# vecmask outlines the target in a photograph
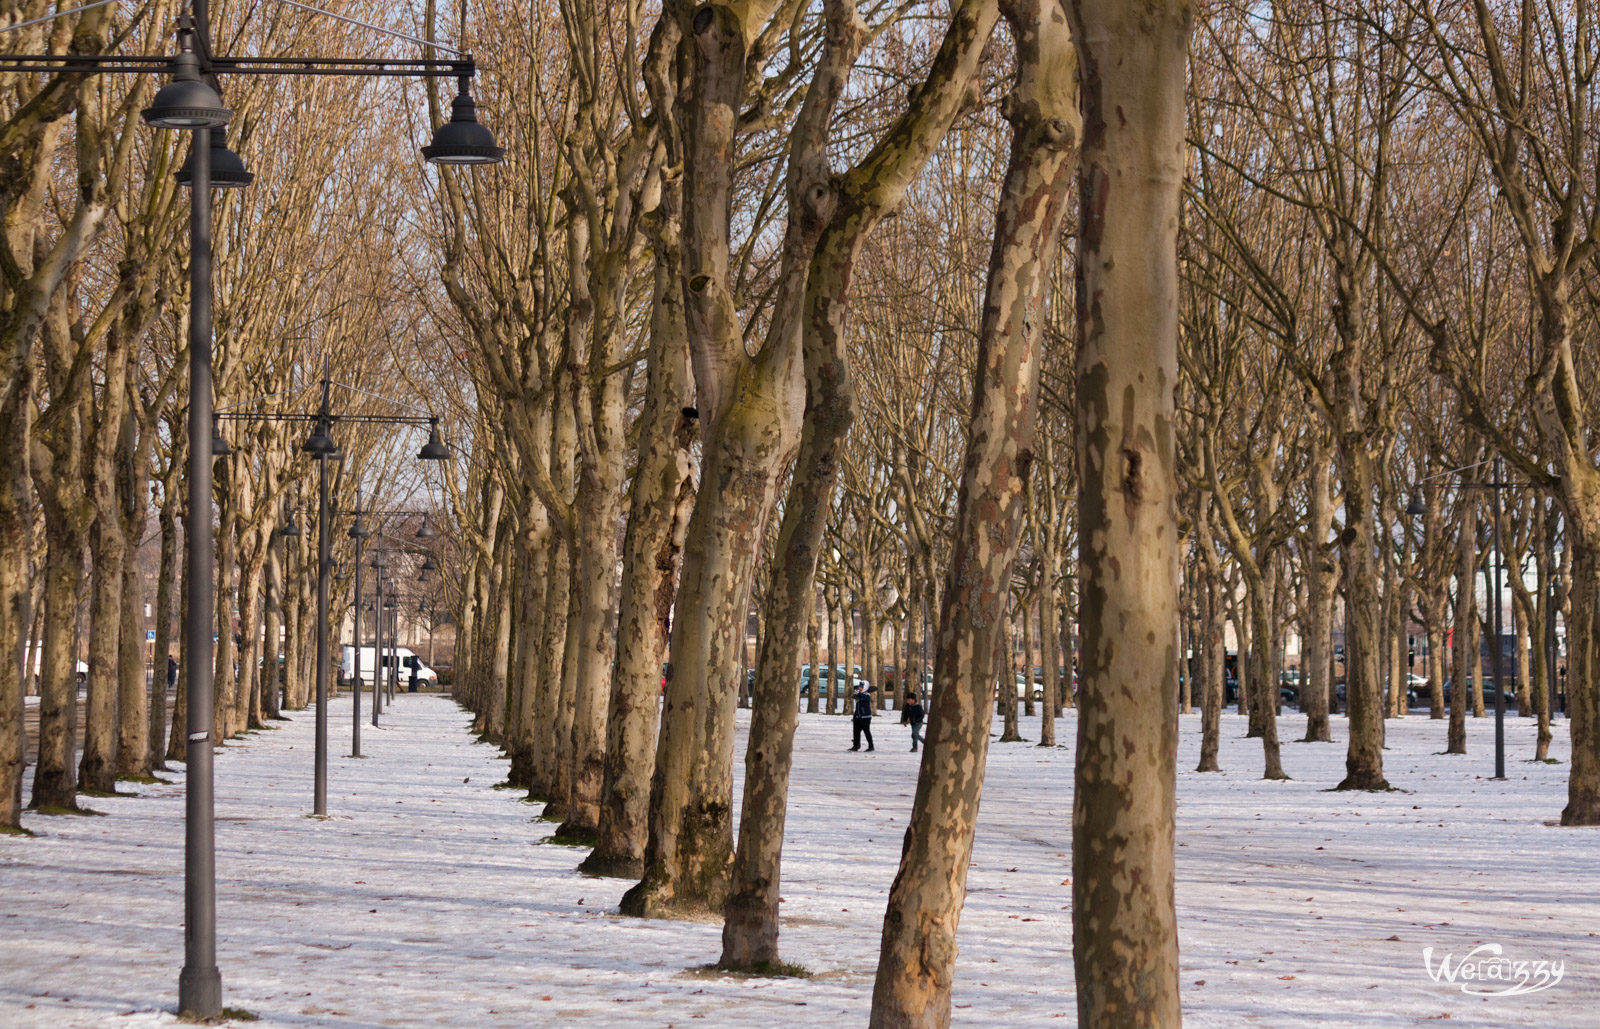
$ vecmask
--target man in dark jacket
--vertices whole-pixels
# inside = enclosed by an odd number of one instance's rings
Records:
[[[871,723],[873,716],[873,706],[872,699],[864,683],[858,683],[853,698],[853,745],[850,751],[859,751],[863,733],[866,738],[867,745],[866,749],[870,752],[875,749],[871,730]]]
[[[925,710],[916,692],[912,692],[908,696],[902,708],[902,722],[911,726],[911,752],[917,752],[919,744],[922,740],[922,730],[925,714]]]

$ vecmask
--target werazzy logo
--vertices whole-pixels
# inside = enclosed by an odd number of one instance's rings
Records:
[[[1433,947],[1425,947],[1422,952],[1426,969],[1432,981],[1458,984],[1464,993],[1488,996],[1513,996],[1533,993],[1556,985],[1563,979],[1565,961],[1531,960],[1517,960],[1505,957],[1501,945],[1490,943],[1477,946],[1457,961],[1451,953],[1443,954],[1436,968],[1432,959]]]

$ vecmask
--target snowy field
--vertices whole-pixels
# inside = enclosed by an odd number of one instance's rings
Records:
[[[583,852],[544,842],[553,828],[513,792],[494,789],[507,764],[468,735],[469,717],[441,696],[401,696],[381,729],[363,732],[364,760],[348,759],[349,701],[334,701],[328,820],[312,819],[312,714],[222,748],[217,755],[219,960],[226,1005],[256,1014],[262,1027],[499,1026],[864,1026],[867,1017],[885,896],[895,870],[918,765],[902,726],[880,719],[877,753],[848,754],[849,719],[809,714],[801,718],[785,861],[783,954],[811,971],[810,980],[733,979],[697,970],[719,957],[720,925],[621,919],[614,911],[627,882],[583,877],[572,870]],[[1508,782],[1492,782],[1492,719],[1469,720],[1470,757],[1442,757],[1444,724],[1413,715],[1389,724],[1386,775],[1405,792],[1347,795],[1327,791],[1342,777],[1344,720],[1335,719],[1336,744],[1283,744],[1288,783],[1260,782],[1260,750],[1236,716],[1225,716],[1221,774],[1197,775],[1198,715],[1181,721],[1177,890],[1185,1019],[1188,1026],[1375,1027],[1434,1025],[1600,1027],[1600,831],[1552,828],[1565,798],[1566,722],[1557,722],[1556,765],[1532,764],[1532,722],[1508,717]],[[182,772],[173,784],[138,787],[142,796],[89,800],[105,818],[24,816],[37,839],[0,838],[0,1027],[171,1026],[182,959]],[[1055,751],[1024,744],[993,745],[966,910],[960,927],[954,1020],[956,1026],[1055,1026],[1075,1023],[1068,878],[1074,717],[1068,713]],[[1522,996],[1477,996],[1461,989],[1504,989],[1463,978],[1462,959],[1482,944],[1498,944],[1508,960],[1562,963],[1559,983]],[[1302,719],[1286,715],[1283,737],[1299,735]],[[1456,981],[1435,977],[1446,954]],[[1494,972],[1481,950],[1468,968]]]

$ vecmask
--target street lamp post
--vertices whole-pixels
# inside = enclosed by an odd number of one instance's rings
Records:
[[[456,54],[457,59],[360,59],[225,57],[212,55],[208,0],[191,0],[191,13],[178,18],[178,53],[173,57],[142,55],[7,54],[0,58],[0,71],[30,74],[143,73],[168,70],[173,76],[141,114],[147,125],[192,133],[188,170],[191,198],[188,509],[193,527],[209,525],[212,497],[211,448],[205,444],[212,414],[212,297],[211,196],[214,154],[223,150],[220,130],[231,117],[217,90],[217,73],[260,75],[336,75],[453,78],[459,83],[450,121],[437,129],[423,155],[431,164],[495,164],[504,154],[487,128],[478,123],[469,85],[477,70],[470,55],[368,24],[367,28]],[[190,531],[187,540],[187,617],[184,628],[184,648],[189,677],[187,701],[185,851],[185,961],[179,977],[179,1013],[209,1019],[222,1011],[221,978],[216,962],[212,662],[214,564],[209,531]],[[75,13],[81,6],[55,12],[46,19]],[[243,185],[229,176],[214,183]],[[37,19],[10,25],[8,30],[36,23]]]

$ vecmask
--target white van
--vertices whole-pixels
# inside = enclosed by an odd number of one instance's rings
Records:
[[[412,651],[404,647],[393,648],[385,647],[381,656],[386,671],[398,657],[400,683],[402,687],[407,684],[414,670],[421,686],[436,687],[438,683],[437,673]],[[362,646],[360,650],[361,674],[361,685],[365,686],[371,683],[378,660],[378,654],[372,646]],[[342,650],[339,678],[342,684],[349,684],[355,681],[356,675],[355,663],[356,647],[344,646]]]

